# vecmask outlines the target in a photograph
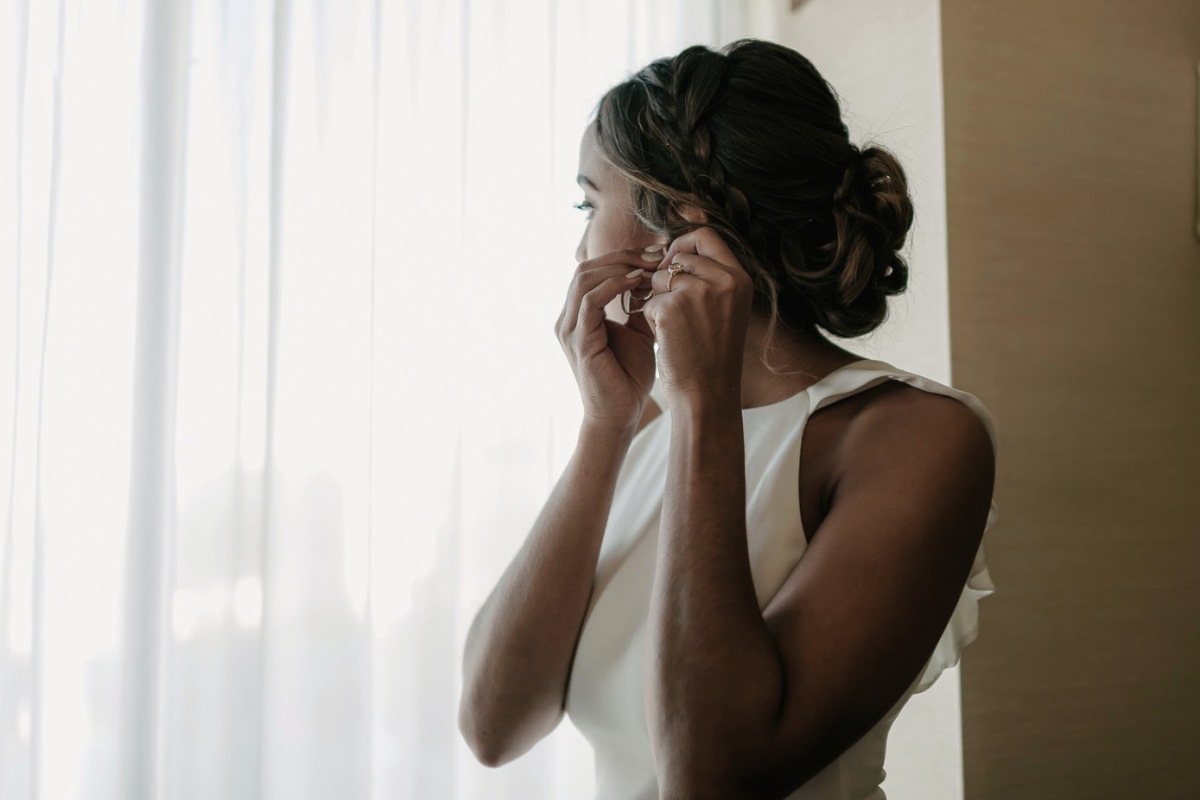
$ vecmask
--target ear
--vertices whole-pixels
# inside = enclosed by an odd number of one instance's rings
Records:
[[[702,209],[695,205],[689,204],[684,204],[676,207],[677,213],[684,219],[691,223],[698,223],[703,224],[709,221],[708,215]]]

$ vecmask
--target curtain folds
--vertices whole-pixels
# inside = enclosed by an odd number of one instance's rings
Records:
[[[591,753],[567,724],[513,767],[491,772],[476,765],[455,729],[461,648],[470,619],[520,543],[570,453],[579,405],[552,331],[583,225],[572,205],[578,136],[601,92],[629,69],[691,43],[726,41],[738,32],[740,3],[415,0],[56,0],[14,0],[0,16],[0,210],[0,275],[0,545],[0,797],[13,798],[585,797],[591,789]]]

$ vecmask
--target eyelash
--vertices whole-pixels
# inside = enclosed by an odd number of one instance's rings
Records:
[[[581,202],[573,204],[573,207],[585,213],[586,219],[590,220],[594,214],[595,206],[590,202],[585,200]]]

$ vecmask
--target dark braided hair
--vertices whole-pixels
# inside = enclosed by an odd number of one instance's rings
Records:
[[[839,337],[857,336],[877,328],[887,316],[887,297],[906,290],[908,267],[900,253],[914,217],[904,171],[892,153],[878,146],[860,149],[851,143],[833,90],[807,58],[781,45],[750,39],[735,42],[718,51],[695,45],[670,58],[658,59],[604,95],[596,111],[595,128],[600,152],[635,185],[634,209],[644,226],[672,238],[700,226],[681,217],[680,208],[690,205],[705,211],[708,226],[718,230],[755,282],[754,309],[768,316],[772,333],[778,324],[801,333],[819,327]]]

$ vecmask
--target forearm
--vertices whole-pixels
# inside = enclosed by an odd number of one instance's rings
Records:
[[[599,550],[613,497],[617,475],[632,437],[632,432],[608,432],[585,427],[580,431],[577,448],[522,547],[473,621],[465,646],[460,728],[482,762],[497,765],[519,756],[553,728],[561,717],[570,664],[591,593]]]
[[[765,740],[776,722],[784,685],[781,661],[758,606],[749,565],[745,519],[744,442],[740,408],[731,402],[724,407],[686,408],[681,404],[672,419],[672,436],[651,612],[648,685],[651,726],[664,798],[674,791],[695,792],[698,786],[714,788],[736,776],[744,757]]]

